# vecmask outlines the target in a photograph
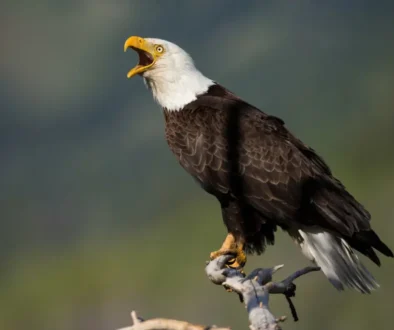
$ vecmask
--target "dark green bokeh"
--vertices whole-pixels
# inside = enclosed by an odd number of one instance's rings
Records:
[[[123,53],[123,43],[131,34],[171,40],[187,50],[204,73],[270,114],[283,118],[289,128],[321,154],[348,188],[372,213],[374,228],[393,249],[394,141],[394,7],[390,2],[354,1],[321,3],[305,1],[111,1],[45,1],[34,1],[4,2],[0,7],[0,158],[0,248],[0,329],[115,329],[129,324],[129,310],[136,309],[145,317],[168,317],[241,329],[247,328],[247,316],[237,299],[209,282],[202,269],[210,251],[218,247],[225,235],[217,202],[204,193],[180,167],[165,145],[162,114],[139,78],[126,80],[126,73],[138,60],[133,52]],[[382,286],[369,297],[350,291],[338,294],[321,274],[312,274],[300,279],[296,300],[301,322],[285,324],[287,329],[371,329],[392,329],[392,322],[388,316],[394,305],[393,260],[384,258],[382,269],[365,261]],[[287,266],[277,276],[283,276],[308,263],[286,235],[279,231],[276,244],[263,256],[251,258],[246,268],[283,263]],[[277,315],[290,314],[282,297],[272,297],[271,304]]]

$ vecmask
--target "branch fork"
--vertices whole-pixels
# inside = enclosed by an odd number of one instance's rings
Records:
[[[320,267],[307,267],[297,271],[280,282],[272,282],[273,274],[285,265],[280,265],[270,268],[258,268],[254,270],[247,276],[235,269],[230,268],[226,268],[226,263],[233,257],[230,255],[225,255],[211,261],[207,265],[205,270],[208,277],[214,284],[222,285],[229,291],[234,291],[239,295],[241,302],[244,302],[249,316],[250,326],[251,330],[276,330],[281,329],[279,324],[287,319],[285,316],[277,318],[273,315],[269,308],[269,298],[270,294],[284,294],[289,304],[294,321],[298,321],[296,310],[290,298],[295,296],[296,286],[293,281],[301,276],[311,272],[320,270]]]

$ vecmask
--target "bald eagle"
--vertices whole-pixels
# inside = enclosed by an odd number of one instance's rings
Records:
[[[221,208],[223,221],[228,233],[220,249],[210,254],[212,259],[224,254],[232,253],[235,257],[229,266],[239,268],[244,266],[247,254],[262,254],[267,244],[273,244],[277,227],[283,228],[300,247],[305,256],[319,266],[330,282],[339,290],[349,287],[363,293],[369,293],[379,285],[357,256],[356,250],[368,257],[376,264],[381,265],[375,250],[393,258],[392,252],[371,228],[369,212],[345,189],[343,184],[334,176],[325,161],[311,148],[303,143],[288,130],[281,119],[263,112],[240,98],[216,82],[206,77],[196,68],[192,59],[182,48],[168,41],[157,39],[132,36],[125,41],[124,50],[131,48],[139,54],[139,63],[127,73],[127,78],[140,75],[158,103],[163,108],[166,139],[170,148],[183,168],[200,184],[203,189],[217,198]]]

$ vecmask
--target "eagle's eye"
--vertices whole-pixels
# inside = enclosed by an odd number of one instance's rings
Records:
[[[155,47],[155,51],[158,53],[163,53],[164,49],[163,46],[159,45],[156,45]]]

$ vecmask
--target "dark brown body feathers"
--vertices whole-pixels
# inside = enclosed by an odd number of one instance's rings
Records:
[[[390,250],[370,228],[370,214],[347,192],[345,188],[332,174],[326,163],[316,153],[289,132],[281,119],[266,114],[246,103],[219,85],[212,85],[208,91],[179,111],[164,111],[166,126],[166,137],[169,146],[181,164],[199,183],[208,192],[216,197],[221,205],[224,223],[229,231],[239,238],[245,240],[248,252],[262,253],[266,244],[274,244],[274,233],[278,225],[285,230],[293,228],[318,226],[346,240],[351,246],[372,259],[375,263],[381,264],[373,248],[388,256],[394,256]]]

